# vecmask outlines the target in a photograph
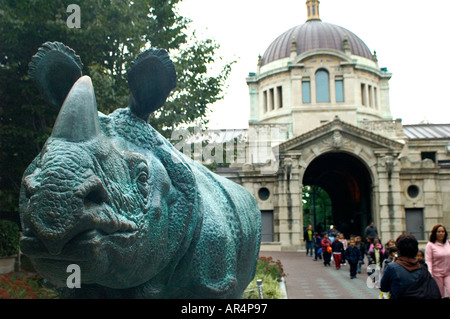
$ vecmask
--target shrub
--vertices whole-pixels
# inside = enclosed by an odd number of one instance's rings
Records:
[[[20,238],[19,226],[15,222],[8,220],[0,220],[0,256],[10,256],[15,255],[19,252]]]

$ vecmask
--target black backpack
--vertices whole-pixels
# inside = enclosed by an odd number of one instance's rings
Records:
[[[421,273],[417,281],[404,292],[398,298],[411,299],[441,299],[441,294],[439,288],[435,280],[431,275],[428,270],[427,264],[422,264],[422,268]]]

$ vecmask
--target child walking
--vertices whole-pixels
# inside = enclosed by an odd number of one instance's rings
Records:
[[[425,254],[423,250],[419,250],[417,254],[416,258],[418,261],[420,265],[425,264]]]
[[[348,241],[349,246],[348,247],[345,251],[345,258],[349,264],[350,266],[350,278],[352,279],[356,278],[357,270],[357,265],[362,263],[362,255],[360,249],[361,248],[356,247],[355,242],[353,238]]]
[[[342,255],[344,252],[344,246],[342,242],[338,239],[334,241],[331,246],[332,247],[333,257],[335,264],[336,269],[340,269],[341,265]]]
[[[323,257],[323,262],[325,267],[328,266],[330,266],[331,256],[331,250],[332,250],[331,246],[331,242],[329,238],[327,233],[324,233],[321,241],[321,245]]]
[[[386,256],[385,257],[384,252],[381,244],[379,243],[375,243],[374,248],[374,249],[369,252],[370,260],[370,264],[374,264],[376,268],[377,269],[381,271],[382,270],[383,262]]]
[[[314,232],[314,261],[317,261],[317,259],[322,259],[322,255],[321,240],[322,240],[318,232]]]

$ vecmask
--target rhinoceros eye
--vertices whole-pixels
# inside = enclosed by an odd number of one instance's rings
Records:
[[[146,163],[145,162],[141,162],[141,163],[137,165],[135,173],[136,183],[139,190],[145,198],[148,196],[148,185],[149,173],[149,169]]]
[[[148,179],[148,174],[146,172],[142,172],[138,177],[138,182],[142,183],[146,183]]]

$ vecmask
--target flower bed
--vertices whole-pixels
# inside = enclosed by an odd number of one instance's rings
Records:
[[[7,274],[0,275],[0,299],[53,299],[58,297],[56,292],[44,285],[44,279],[39,275],[28,273],[24,271],[18,272],[11,272]]]
[[[58,298],[58,294],[52,289],[45,286],[43,278],[39,275],[23,271],[17,272],[13,272],[6,274],[0,275],[0,299],[53,299]],[[263,297],[266,299],[279,299],[284,296],[280,287],[280,283],[285,275],[281,262],[273,260],[272,257],[260,257],[257,262],[256,274],[244,293],[243,299],[259,299],[259,291],[256,283],[257,279],[262,279],[263,287]]]
[[[256,273],[254,278],[247,288],[244,294],[243,299],[259,299],[259,293],[256,281],[261,278],[263,287],[263,299],[280,299],[283,297],[283,293],[280,287],[280,283],[285,275],[281,262],[279,260],[275,261],[272,257],[259,257],[257,262]]]
[[[269,274],[274,280],[281,281],[282,277],[286,276],[282,265],[280,261],[278,260],[275,261],[272,257],[259,257],[258,259],[256,273],[262,273]]]

